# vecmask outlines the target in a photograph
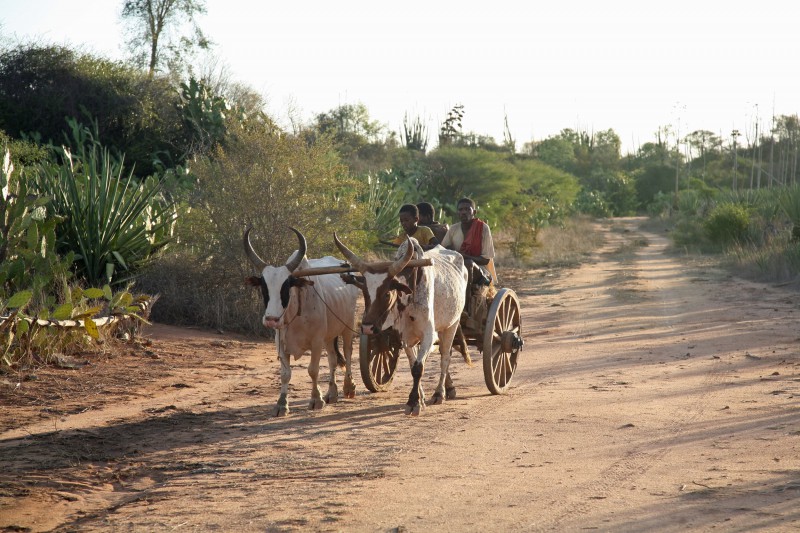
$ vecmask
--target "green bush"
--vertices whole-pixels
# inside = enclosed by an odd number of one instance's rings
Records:
[[[243,285],[243,279],[255,272],[243,252],[242,237],[246,227],[253,226],[251,237],[256,252],[269,264],[284,264],[297,245],[297,238],[287,227],[296,227],[307,237],[309,258],[337,253],[332,236],[335,230],[355,249],[364,249],[366,209],[357,199],[361,184],[347,177],[346,170],[328,144],[321,140],[310,146],[301,138],[274,131],[253,129],[242,130],[224,146],[217,146],[211,157],[200,157],[192,166],[192,173],[197,179],[190,202],[184,206],[176,228],[176,244],[152,266],[138,284],[143,292],[161,294],[158,307],[154,309],[154,320],[172,323],[177,322],[228,330],[263,330],[257,318],[260,303],[258,294]]]
[[[608,204],[602,192],[595,190],[591,191],[583,189],[578,195],[575,201],[574,206],[575,211],[579,213],[602,218],[609,217],[613,215],[612,209]]]
[[[48,215],[47,209],[50,199],[29,189],[28,180],[19,172],[15,171],[10,151],[6,151],[0,171],[0,298],[0,366],[13,366],[24,358],[35,354],[40,362],[47,362],[50,356],[56,353],[67,353],[85,345],[87,339],[100,339],[100,332],[94,318],[99,314],[108,317],[114,315],[143,316],[142,304],[151,300],[146,296],[135,297],[126,290],[115,293],[108,287],[101,289],[82,289],[77,286],[70,286],[72,253],[60,258],[56,252],[56,226],[62,221],[61,217]]]
[[[75,51],[62,46],[44,46],[33,44],[0,51],[0,128],[17,140],[28,134],[44,142],[62,143],[69,129],[64,117],[86,121],[96,119],[99,133],[106,145],[125,153],[137,176],[148,176],[159,168],[179,164],[190,150],[191,135],[185,129],[178,109],[179,95],[169,80],[162,78],[148,79],[145,73],[122,63]]]
[[[750,223],[750,214],[746,207],[739,204],[731,203],[721,203],[713,208],[704,224],[704,228],[709,239],[712,243],[720,245],[725,245],[746,240]]]
[[[792,238],[795,242],[800,241],[800,186],[794,185],[784,189],[778,198],[779,204],[782,211],[792,224]]]
[[[65,148],[60,150],[61,164],[49,163],[39,165],[36,183],[40,193],[53,199],[48,207],[53,215],[63,218],[64,222],[57,227],[58,251],[62,254],[74,253],[77,276],[91,285],[114,284],[127,284],[156,252],[169,241],[176,215],[174,206],[161,195],[161,182],[152,177],[140,182],[129,173],[126,177],[122,157],[118,158],[100,144],[90,132],[75,121],[70,120],[77,150],[74,154]]]
[[[695,217],[685,216],[679,216],[676,220],[671,235],[672,241],[674,246],[685,251],[705,251],[711,248],[707,234],[701,219]]]
[[[365,229],[369,235],[375,238],[385,238],[398,233],[400,229],[399,224],[399,209],[405,203],[406,193],[395,175],[390,171],[385,171],[374,175],[369,175],[365,177],[366,182],[365,193],[362,199],[366,205]]]
[[[62,259],[57,255],[55,249],[56,245],[55,228],[61,219],[57,217],[47,215],[46,207],[50,199],[29,189],[28,181],[14,168],[10,151],[6,151],[0,171],[0,235],[0,298],[8,297],[22,290],[31,290],[37,300],[42,292],[50,292],[55,284],[68,277],[71,256]]]

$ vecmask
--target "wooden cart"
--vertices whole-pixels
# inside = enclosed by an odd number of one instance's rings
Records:
[[[501,394],[507,390],[517,366],[519,353],[522,347],[520,306],[516,293],[510,288],[497,289],[493,286],[473,285],[453,344],[454,348],[465,353],[469,346],[475,347],[482,354],[484,377],[487,387],[492,394]],[[390,328],[374,335],[361,334],[359,346],[359,360],[362,379],[366,388],[372,392],[382,392],[390,388],[402,349],[402,343],[399,333]],[[330,267],[310,269],[293,273],[295,277],[334,273],[342,274],[356,271],[349,264],[343,263],[341,267]],[[416,259],[409,262],[407,266],[427,266],[431,264],[430,259]]]
[[[498,290],[493,287],[473,286],[471,295],[461,319],[459,331],[454,341],[454,348],[463,352],[470,346],[476,347],[482,355],[485,384],[492,394],[501,394],[507,390],[516,368],[520,351],[522,347],[520,305],[516,294],[511,288],[502,288]],[[360,369],[363,382],[367,389],[373,392],[385,391],[390,388],[402,349],[402,343],[398,332],[391,328],[375,335],[361,335],[359,353]]]

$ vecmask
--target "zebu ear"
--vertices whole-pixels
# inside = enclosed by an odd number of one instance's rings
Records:
[[[397,280],[393,279],[390,284],[390,289],[395,290],[399,292],[407,294],[411,294],[412,292],[408,285]]]
[[[315,282],[303,277],[299,277],[289,276],[290,283],[288,284],[292,287],[300,287],[313,286]]]
[[[263,279],[262,277],[258,276],[251,276],[245,278],[245,285],[253,287],[260,287],[262,283]]]
[[[353,285],[362,290],[366,289],[366,280],[364,276],[356,276],[349,272],[347,273],[341,273],[340,277],[344,283]]]

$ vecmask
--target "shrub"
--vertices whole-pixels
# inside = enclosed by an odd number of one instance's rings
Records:
[[[155,264],[138,283],[144,292],[162,294],[158,308],[154,309],[153,319],[230,330],[250,330],[259,328],[256,309],[261,305],[259,295],[243,285],[243,278],[253,274],[254,268],[245,257],[242,244],[243,231],[249,226],[255,228],[251,235],[254,247],[262,259],[271,264],[283,264],[297,245],[297,238],[287,227],[295,227],[307,237],[309,257],[317,257],[335,252],[332,235],[335,230],[354,248],[362,248],[365,241],[364,221],[367,212],[356,200],[360,185],[347,177],[346,170],[328,144],[322,141],[309,146],[300,138],[264,129],[250,129],[240,133],[224,147],[218,146],[211,157],[199,158],[191,168],[197,179],[190,202],[183,209],[176,228],[176,245]]]
[[[709,239],[713,244],[726,245],[736,242],[744,241],[748,233],[748,229],[750,224],[750,217],[749,212],[746,207],[733,203],[721,203],[714,207],[704,224],[704,228]]]
[[[172,166],[182,160],[189,151],[188,140],[178,108],[179,94],[166,78],[148,79],[145,73],[122,63],[74,51],[61,46],[22,45],[0,52],[0,127],[15,139],[31,134],[45,142],[61,143],[68,128],[65,117],[86,120],[96,117],[99,132],[106,144],[125,152],[138,176],[149,176],[162,164]]]
[[[51,291],[54,285],[68,276],[68,268],[71,261],[71,257],[62,260],[56,253],[55,225],[61,220],[57,217],[47,216],[46,206],[49,201],[48,197],[36,194],[28,188],[28,182],[14,169],[10,151],[6,151],[0,171],[0,235],[0,298],[6,297],[23,290],[32,290],[36,300],[42,291],[46,292]]]
[[[590,191],[584,189],[579,193],[574,205],[575,210],[579,213],[601,218],[609,217],[613,215],[611,208],[606,201],[602,192],[598,191]]]
[[[56,252],[55,228],[61,218],[47,214],[48,197],[32,193],[28,188],[28,181],[13,167],[10,154],[7,150],[0,171],[0,300],[0,366],[12,366],[25,357],[36,356],[40,362],[47,362],[49,357],[56,352],[65,353],[85,345],[87,339],[99,339],[101,333],[94,318],[101,314],[105,317],[117,316],[98,323],[102,329],[107,329],[102,322],[114,322],[114,328],[119,322],[119,316],[141,317],[146,312],[142,306],[151,300],[146,296],[135,297],[126,291],[113,293],[110,288],[84,290],[79,287],[69,285],[72,253],[61,259]]]
[[[78,151],[74,154],[65,148],[60,150],[61,164],[49,163],[39,165],[36,183],[39,191],[53,199],[49,207],[52,214],[65,220],[56,230],[59,253],[75,252],[75,266],[78,277],[93,285],[101,285],[105,283],[126,284],[151,257],[168,242],[175,217],[175,207],[161,196],[161,183],[152,177],[141,182],[128,173],[126,177],[122,158],[115,156],[100,144],[87,129],[70,119],[73,135]]]
[[[783,190],[779,197],[779,204],[783,212],[790,221],[792,225],[792,239],[795,241],[800,241],[800,186],[794,185]]]

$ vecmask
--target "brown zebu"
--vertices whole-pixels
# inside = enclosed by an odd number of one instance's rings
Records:
[[[426,360],[438,335],[441,358],[440,380],[431,399],[432,404],[441,404],[445,397],[451,399],[455,397],[455,388],[449,374],[449,368],[452,344],[464,306],[467,280],[467,272],[460,254],[438,246],[424,253],[416,239],[408,238],[398,249],[394,262],[389,265],[365,262],[342,243],[334,233],[334,242],[349,262],[363,274],[369,296],[362,324],[362,332],[374,334],[391,327],[398,331],[404,344],[411,368],[413,379],[412,389],[405,410],[406,414],[417,415],[425,404],[424,395],[420,381]],[[432,259],[432,266],[405,268],[413,256],[417,259],[428,258]],[[469,361],[469,356],[465,354],[465,360]]]

